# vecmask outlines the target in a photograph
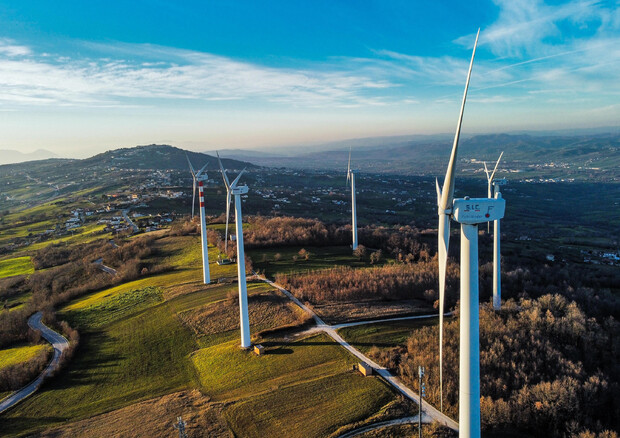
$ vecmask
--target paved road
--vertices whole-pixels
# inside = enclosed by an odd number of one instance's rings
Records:
[[[122,210],[122,214],[125,220],[132,228],[134,232],[138,232],[140,230],[130,218],[128,215],[129,209],[124,209],[126,210]]]
[[[330,326],[333,328],[338,330],[339,329],[349,327],[378,323],[406,320],[421,319],[436,318],[439,316],[436,314],[431,314],[429,315],[420,315],[399,317],[379,319],[374,320],[358,321],[347,323],[337,324]],[[446,313],[445,315],[450,315],[450,313]]]
[[[358,428],[339,436],[338,438],[351,438],[362,434],[367,432],[384,428],[390,426],[408,424],[418,424],[418,415],[414,416],[406,417],[376,423]],[[424,414],[423,413],[422,422],[424,423],[428,423],[432,422],[432,419]]]
[[[63,351],[70,346],[66,338],[44,325],[41,320],[43,315],[40,311],[29,317],[28,324],[32,329],[40,331],[42,335],[47,341],[51,343],[54,349],[54,354],[52,360],[41,374],[33,381],[21,389],[13,393],[6,398],[0,401],[0,414],[15,405],[35,392],[39,387],[45,378],[53,372],[58,366],[60,357]]]
[[[103,271],[113,276],[117,274],[117,272],[116,270],[112,268],[102,264],[103,259],[101,258],[100,258],[96,260],[92,263],[99,265],[97,266]]]
[[[373,367],[375,371],[402,394],[417,404],[419,401],[419,395],[410,389],[397,377],[391,374],[389,370],[381,366],[366,356],[347,342],[337,333],[337,329],[345,325],[335,326],[331,326],[325,323],[309,308],[302,303],[296,298],[286,289],[262,276],[258,276],[259,279],[271,285],[279,290],[283,293],[297,305],[306,312],[311,315],[317,324],[317,329],[324,332],[359,359]],[[422,409],[423,413],[432,419],[458,432],[458,423],[434,407],[423,400],[422,403]],[[381,321],[367,321],[367,323],[372,323],[389,321],[389,319]],[[349,324],[361,325],[361,322]],[[392,319],[394,320],[403,319],[403,317]],[[404,317],[412,320],[415,317]]]

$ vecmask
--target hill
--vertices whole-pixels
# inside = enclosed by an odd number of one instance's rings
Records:
[[[188,170],[186,155],[195,167],[201,167],[207,163],[207,170],[220,170],[215,155],[209,155],[201,153],[188,151],[168,145],[154,145],[140,146],[111,150],[80,161],[79,165],[84,168],[98,167],[103,166],[124,169],[145,169],[168,170]],[[257,168],[254,164],[237,160],[222,158],[223,165],[228,169]]]

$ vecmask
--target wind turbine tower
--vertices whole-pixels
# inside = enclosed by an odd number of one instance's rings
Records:
[[[355,176],[357,171],[351,168],[351,149],[350,147],[349,155],[347,175],[347,183],[350,182],[351,183],[352,205],[352,249],[356,250],[358,246],[357,227],[356,201]]]
[[[500,228],[500,220],[494,220],[493,251],[493,306],[494,310],[500,310],[501,306],[501,275]],[[485,162],[484,167],[488,182],[488,198],[502,199],[500,189],[501,186],[506,184],[506,180],[504,179],[495,180],[494,177],[499,163],[503,155],[503,151],[499,157],[493,171],[490,175]]]
[[[242,217],[241,204],[241,195],[248,193],[249,190],[247,186],[238,186],[237,184],[245,169],[240,172],[234,180],[230,183],[220,159],[219,154],[217,154],[219,164],[225,185],[227,189],[227,203],[231,195],[235,198],[235,214],[236,232],[237,254],[238,280],[239,290],[240,319],[241,343],[241,348],[248,348],[251,346],[250,335],[247,288],[245,266]]]
[[[452,211],[455,221],[461,224],[460,285],[460,336],[459,389],[459,437],[476,438],[481,437],[480,392],[480,358],[479,335],[479,281],[478,258],[478,224],[490,221],[497,221],[503,217],[505,209],[505,199],[483,198],[472,199],[466,197],[462,199],[454,199]]]
[[[438,223],[438,256],[439,278],[439,369],[440,393],[440,409],[443,413],[443,328],[446,274],[450,232],[450,218],[452,214],[454,191],[455,170],[461,126],[463,117],[466,100],[479,34],[478,30],[473,50],[468,72],[454,140],[449,162],[442,190],[439,186],[439,182],[436,180],[438,211],[439,220]]]
[[[206,164],[199,170],[196,172],[187,156],[187,159],[194,182],[194,198],[195,196],[196,183],[198,185],[199,193],[199,204],[201,233],[201,243],[203,266],[203,280],[204,284],[210,284],[210,276],[208,254],[208,247],[206,227],[206,214],[204,196],[204,182],[208,180],[205,170],[207,166]],[[193,210],[192,212],[192,218],[193,216]]]

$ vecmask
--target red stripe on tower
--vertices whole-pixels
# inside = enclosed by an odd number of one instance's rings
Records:
[[[204,205],[204,202],[200,202],[200,206],[201,208],[204,207],[205,203]]]
[[[199,181],[199,186],[202,187],[203,185],[203,181]]]

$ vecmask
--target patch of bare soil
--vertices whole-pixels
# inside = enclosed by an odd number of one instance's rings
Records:
[[[169,437],[178,436],[178,431],[173,427],[180,415],[186,423],[186,432],[189,437],[212,437],[217,438],[232,437],[231,433],[221,418],[217,409],[197,390],[174,393],[158,398],[131,405],[117,410],[46,431],[37,436],[46,438],[77,437]]]
[[[369,320],[400,316],[405,316],[431,313],[435,311],[427,302],[420,300],[408,300],[404,301],[373,301],[351,302],[334,302],[323,304],[316,304],[311,307],[323,321],[329,324],[337,324],[356,321]]]

